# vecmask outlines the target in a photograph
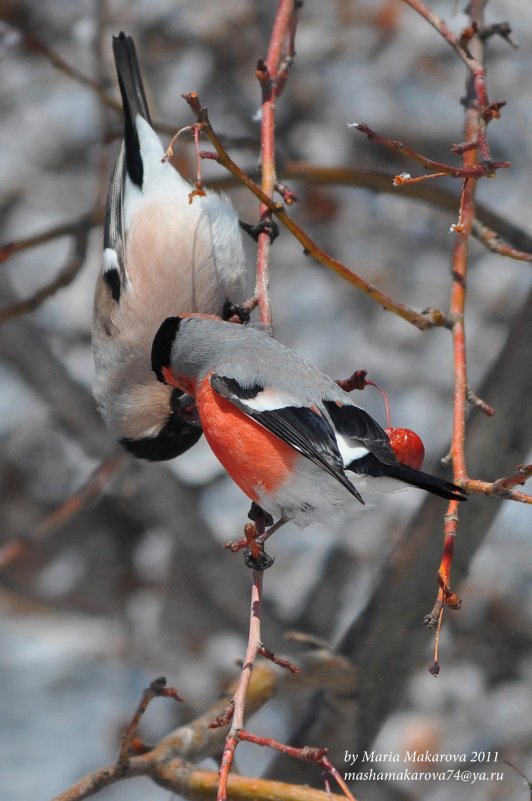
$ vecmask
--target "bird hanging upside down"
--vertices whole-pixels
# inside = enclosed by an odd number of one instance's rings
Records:
[[[202,432],[192,405],[179,389],[155,382],[150,363],[151,344],[161,321],[171,314],[194,312],[222,315],[225,305],[243,301],[245,294],[245,259],[237,214],[226,197],[208,190],[190,204],[189,196],[193,188],[167,160],[163,161],[164,151],[158,136],[152,126],[133,40],[121,32],[113,41],[113,50],[124,113],[124,140],[111,178],[107,200],[102,269],[97,284],[93,311],[92,340],[95,365],[94,393],[100,413],[113,436],[137,457],[157,461],[174,458],[196,443]]]

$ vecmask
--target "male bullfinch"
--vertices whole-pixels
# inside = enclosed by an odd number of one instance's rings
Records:
[[[263,331],[249,325],[244,327],[194,315],[189,317],[170,317],[162,324],[153,342],[152,367],[158,379],[195,397],[200,421],[209,444],[222,465],[247,496],[274,519],[290,519],[300,526],[328,520],[333,512],[354,501],[364,505],[366,498],[384,491],[400,488],[399,482],[421,488],[446,499],[464,500],[466,493],[458,486],[398,462],[386,432],[330,378]]]
[[[214,192],[189,200],[192,187],[167,160],[163,162],[164,149],[152,126],[133,41],[121,32],[113,41],[113,50],[124,113],[124,140],[110,180],[104,228],[103,268],[96,287],[92,328],[92,339],[95,364],[94,395],[103,419],[114,436],[135,456],[156,461],[173,458],[192,446],[202,434],[192,403],[179,389],[157,382],[151,372],[150,351],[153,338],[161,322],[170,314],[192,312],[221,315],[227,302],[238,303],[244,299],[245,260],[237,214],[227,198]]]

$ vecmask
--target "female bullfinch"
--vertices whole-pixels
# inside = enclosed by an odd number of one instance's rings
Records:
[[[151,122],[133,40],[121,32],[113,41],[113,50],[124,113],[124,140],[110,181],[105,218],[103,266],[96,288],[93,316],[92,339],[95,364],[94,394],[103,419],[114,436],[135,456],[157,461],[173,458],[193,445],[202,434],[190,397],[185,399],[179,389],[156,382],[150,368],[150,347],[159,325],[169,314],[193,312],[221,315],[227,302],[237,303],[244,298],[245,265],[243,248],[237,215],[226,197],[210,191],[188,203],[192,187],[168,161],[162,161],[164,150]]]
[[[195,397],[198,414],[209,445],[230,476],[250,499],[275,519],[286,518],[301,526],[328,520],[333,512],[354,501],[364,505],[366,497],[399,488],[399,482],[420,488],[446,499],[464,500],[466,493],[458,486],[403,464],[397,460],[385,431],[330,378],[263,331],[249,325],[244,327],[193,315],[185,318],[171,317],[162,324],[153,342],[152,367],[158,379]]]

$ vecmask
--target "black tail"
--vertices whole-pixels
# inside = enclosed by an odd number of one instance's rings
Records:
[[[127,172],[133,182],[142,188],[143,176],[143,165],[141,156],[139,139],[136,127],[136,118],[138,114],[151,125],[151,121],[133,39],[121,31],[118,37],[113,37],[113,51],[124,112],[124,140],[125,144]]]
[[[399,463],[395,466],[384,465],[384,475],[395,478],[410,485],[414,486],[446,499],[463,501],[467,500],[467,494],[465,490],[458,486],[443,479]]]
[[[357,473],[378,477],[389,477],[424,490],[445,499],[463,501],[467,500],[467,493],[459,486],[440,478],[400,463],[392,464],[384,464],[371,453],[364,457],[353,462],[347,469]]]

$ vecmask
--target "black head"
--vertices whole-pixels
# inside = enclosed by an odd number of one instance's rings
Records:
[[[162,323],[153,340],[151,354],[151,367],[157,378],[161,383],[166,383],[162,372],[163,368],[170,366],[170,360],[172,347],[181,322],[181,317],[169,317]]]
[[[153,437],[145,437],[137,439],[123,438],[120,442],[128,451],[137,458],[152,461],[164,461],[172,459],[180,455],[196,444],[202,434],[202,428],[196,416],[189,413],[182,408],[183,393],[177,389],[173,389],[170,400],[170,414],[157,435]]]

